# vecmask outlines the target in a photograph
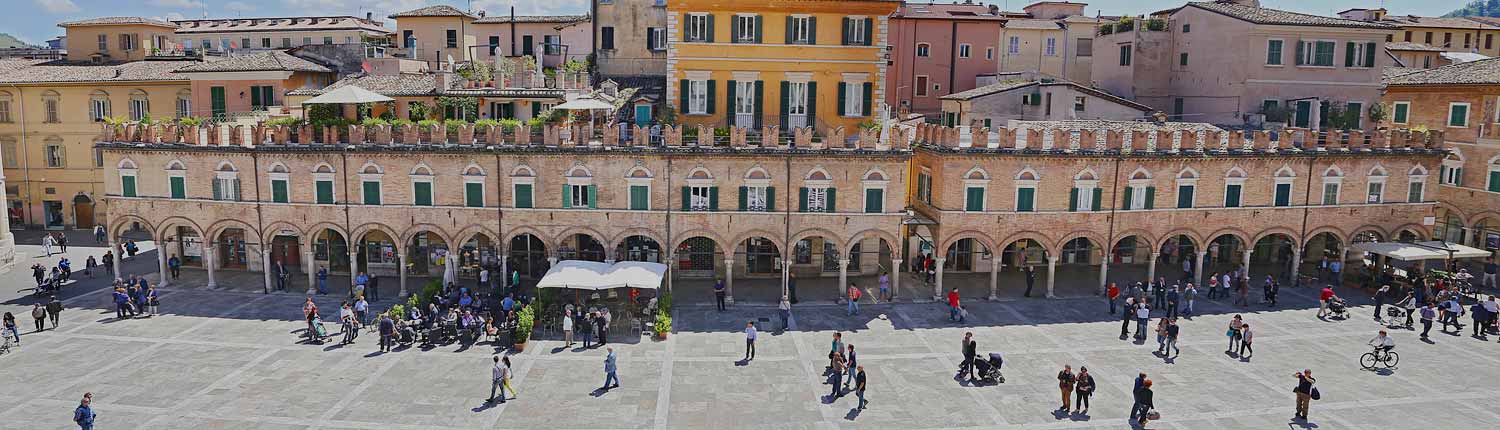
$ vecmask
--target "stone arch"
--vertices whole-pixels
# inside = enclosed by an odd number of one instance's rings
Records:
[[[873,167],[868,170],[862,175],[862,179],[866,181],[888,181],[891,177],[878,167]]]
[[[321,162],[313,166],[312,173],[337,173],[337,171],[330,163],[326,162]]]
[[[216,166],[215,171],[218,172],[238,172],[237,168],[231,160],[224,159],[220,161]]]
[[[893,248],[893,252],[900,245],[895,236],[884,230],[872,228],[860,231],[851,236],[846,248],[842,249],[846,256],[852,253],[853,247],[861,241],[867,236],[871,236],[885,241]]]
[[[1377,163],[1368,171],[1367,176],[1376,177],[1383,177],[1388,176],[1388,171],[1379,163]]]
[[[1393,240],[1405,231],[1412,231],[1417,236],[1418,240],[1426,241],[1431,239],[1431,234],[1429,229],[1418,224],[1412,223],[1408,223],[1391,230],[1392,235],[1388,237],[1388,240]]]
[[[401,236],[391,236],[393,239],[397,239],[404,243],[410,241],[418,234],[424,232],[435,234],[442,240],[451,247],[455,242],[452,236],[444,229],[438,225],[427,223],[418,223],[407,228]],[[368,231],[362,231],[357,237],[361,237]]]
[[[1286,236],[1291,242],[1293,246],[1302,247],[1302,239],[1297,232],[1284,227],[1274,227],[1262,231],[1256,234],[1253,239],[1249,244],[1253,249],[1263,238],[1278,234]]]
[[[728,249],[732,251],[737,246],[752,238],[759,237],[764,238],[772,242],[783,255],[784,258],[789,251],[787,244],[783,240],[783,236],[763,230],[756,229],[744,232],[738,235],[729,245]],[[708,238],[713,236],[704,236]]]
[[[273,238],[279,235],[279,230],[290,230],[295,231],[298,237],[307,237],[310,233],[301,229],[300,227],[288,221],[282,220],[276,220],[267,225],[260,233],[260,237],[269,237]]]
[[[637,165],[630,169],[625,175],[626,178],[653,178],[654,176],[653,172],[647,167],[643,165]]]
[[[1090,167],[1085,167],[1076,174],[1074,175],[1073,180],[1098,180],[1099,176],[1095,170]]]
[[[1205,237],[1207,243],[1212,243],[1222,236],[1228,235],[1237,239],[1242,245],[1247,247],[1252,245],[1253,243],[1249,241],[1250,235],[1239,228],[1227,227],[1215,231]]]
[[[570,226],[554,237],[552,238],[553,243],[562,244],[570,237],[576,234],[584,234],[592,237],[606,246],[609,246],[605,242],[611,238],[594,229],[586,226]]]
[[[132,223],[139,223],[151,236],[153,241],[160,240],[160,233],[155,225],[143,217],[133,214],[118,214],[110,217],[110,225],[108,228],[108,239],[113,239],[126,232],[131,227]]]
[[[1281,177],[1296,178],[1297,176],[1296,172],[1287,165],[1284,165],[1277,169],[1273,175],[1275,177]]]
[[[672,243],[669,249],[674,250],[673,252],[689,239],[696,237],[703,237],[714,241],[716,245],[721,251],[725,249],[724,244],[729,243],[722,238],[719,234],[703,229],[695,229],[684,232],[678,234],[672,239]],[[775,241],[776,237],[765,234],[765,238]],[[785,248],[778,245],[779,248]]]
[[[466,243],[475,236],[482,234],[488,237],[493,241],[499,241],[500,235],[486,226],[475,224],[477,225],[472,225],[460,231],[456,236],[459,240],[456,243],[460,245]]]
[[[585,164],[579,163],[569,168],[564,176],[566,177],[592,178],[594,176],[589,168]]]
[[[1306,247],[1308,241],[1320,234],[1325,233],[1329,233],[1342,244],[1346,244],[1349,243],[1348,239],[1350,235],[1344,231],[1334,226],[1321,226],[1309,231],[1307,235],[1302,240],[1299,246]]]
[[[314,236],[326,229],[331,230],[348,240],[349,232],[342,227],[344,226],[331,222],[320,222],[311,226],[304,232],[309,235]]]
[[[373,161],[367,161],[359,168],[358,173],[363,174],[383,174],[384,170],[381,166]]]
[[[515,177],[535,177],[536,175],[535,170],[531,168],[525,164],[520,164],[513,168],[511,172],[510,176]]]
[[[987,171],[980,166],[976,165],[963,174],[962,179],[967,180],[990,180],[991,178]]]
[[[1415,164],[1412,168],[1408,170],[1408,176],[1428,176],[1428,170],[1420,164]]]
[[[1466,226],[1473,226],[1478,224],[1483,221],[1490,219],[1494,219],[1500,222],[1500,211],[1485,211],[1474,215],[1464,222]]]
[[[175,158],[168,161],[166,165],[165,170],[172,171],[186,171],[186,164],[180,160]]]
[[[1104,239],[1103,235],[1095,231],[1087,230],[1074,230],[1065,234],[1055,243],[1054,248],[1060,250],[1064,249],[1065,245],[1072,240],[1079,238],[1086,238],[1090,241],[1092,246],[1097,249],[1102,250],[1108,241]]]
[[[1116,233],[1115,237],[1110,239],[1110,245],[1111,249],[1119,245],[1120,241],[1132,236],[1138,237],[1139,238],[1138,242],[1144,242],[1148,244],[1152,244],[1157,243],[1157,238],[1148,231],[1141,229],[1131,229]]]
[[[1003,240],[997,242],[997,247],[1002,250],[1006,247],[1015,242],[1022,239],[1028,239],[1036,242],[1046,251],[1049,256],[1057,256],[1057,250],[1052,247],[1055,242],[1049,238],[1043,233],[1035,231],[1017,231],[1008,236]]]
[[[1333,177],[1341,177],[1345,176],[1343,171],[1338,165],[1334,164],[1323,170],[1322,177],[1326,178]]]
[[[279,161],[272,163],[267,169],[267,173],[289,173],[289,169],[286,164]]]
[[[1390,237],[1389,231],[1377,225],[1371,224],[1367,224],[1351,230],[1350,240],[1351,244],[1359,235],[1361,233],[1368,231],[1372,231],[1379,235],[1382,240],[1385,240]]]
[[[182,216],[173,216],[164,219],[157,223],[158,229],[163,230],[169,227],[183,226],[184,225],[190,227],[201,236],[206,235],[207,230],[195,221]]]
[[[936,255],[945,256],[949,248],[962,239],[972,239],[978,241],[984,246],[992,252],[998,252],[994,238],[987,233],[976,230],[966,230],[950,234],[945,236],[939,247],[935,249]]]
[[[761,179],[768,180],[772,178],[768,171],[763,168],[759,166],[754,166],[747,171],[743,179]]]
[[[474,162],[470,162],[469,164],[462,169],[460,174],[466,176],[481,176],[479,177],[487,176],[486,171],[483,167],[478,164]]]
[[[1465,214],[1462,210],[1450,203],[1443,201],[1435,201],[1436,208],[1444,209],[1450,214],[1457,217],[1461,223],[1465,226],[1471,225],[1470,219],[1471,217]],[[1479,218],[1473,218],[1477,220]],[[1438,221],[1442,221],[1440,218]]]
[[[370,222],[354,227],[350,233],[345,236],[346,243],[352,244],[360,242],[366,234],[372,231],[381,231],[397,242],[395,245],[398,252],[404,252],[405,241],[411,237],[397,234],[397,230],[389,226],[382,223]]]
[[[660,246],[664,246],[667,242],[659,232],[648,228],[640,227],[635,227],[623,230],[612,237],[607,238],[609,246],[616,246],[631,236],[641,236],[646,237],[654,241]]]
[[[1225,177],[1228,178],[1246,178],[1248,175],[1243,169],[1238,166],[1234,166],[1226,172]]]
[[[810,169],[803,179],[811,181],[829,180],[833,179],[832,175],[827,172],[820,164]]]
[[[434,170],[425,162],[419,162],[407,173],[411,176],[432,176]]]
[[[121,159],[117,165],[117,169],[138,169],[137,165],[134,161],[127,157]]]
[[[1041,179],[1041,175],[1037,171],[1027,165],[1021,169],[1015,176],[1014,179],[1020,181],[1038,181]]]
[[[1196,179],[1200,177],[1199,173],[1196,170],[1189,166],[1181,169],[1176,176],[1177,179]]]
[[[1148,180],[1153,179],[1152,173],[1144,167],[1138,167],[1134,170],[1127,176],[1127,180]]]
[[[846,249],[846,242],[843,237],[825,229],[819,228],[808,228],[799,231],[793,234],[790,243],[795,244],[806,238],[817,236],[823,238],[826,242],[830,242],[834,245],[834,249],[841,250]],[[842,255],[839,258],[847,258]]]
[[[684,177],[689,180],[697,179],[700,180],[708,180],[710,181],[716,178],[709,169],[701,166],[699,166],[690,170]]]
[[[1178,236],[1185,236],[1192,241],[1195,250],[1203,248],[1205,242],[1203,238],[1193,230],[1185,228],[1177,228],[1158,238],[1153,247],[1152,252],[1159,252],[1162,247],[1166,245],[1167,241]]]
[[[516,238],[522,235],[528,234],[543,242],[543,245],[550,249],[554,249],[556,245],[554,242],[548,242],[553,238],[549,235],[546,235],[536,228],[528,226],[518,226],[505,233],[503,241],[507,245]]]
[[[261,243],[260,231],[255,227],[246,222],[234,219],[222,219],[209,226],[208,231],[208,237],[212,238],[216,238],[227,229],[238,227],[255,237],[246,239],[258,244]]]

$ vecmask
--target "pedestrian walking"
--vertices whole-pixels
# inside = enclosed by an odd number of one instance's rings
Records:
[[[713,289],[717,305],[717,310],[722,312],[726,310],[726,292],[725,285],[722,279],[715,279],[715,281]]]
[[[108,250],[101,258],[102,264],[104,267],[108,276],[115,276],[114,266],[115,260],[112,250]]]
[[[1076,380],[1070,365],[1065,365],[1063,369],[1058,373],[1057,378],[1059,384],[1061,396],[1061,405],[1058,411],[1066,412],[1070,410],[1070,401],[1072,396],[1072,392]]]
[[[1296,409],[1294,417],[1306,421],[1308,417],[1310,402],[1315,398],[1316,389],[1314,385],[1317,381],[1311,376],[1311,372],[1308,368],[1295,374],[1298,380],[1294,393],[1296,397]]]
[[[791,316],[791,304],[787,295],[783,295],[778,306],[779,312],[781,319],[781,331],[789,330],[789,323]]]
[[[1157,308],[1166,308],[1167,288],[1168,288],[1164,277],[1159,277],[1158,282],[1154,285],[1152,290],[1154,299],[1152,302],[1152,307]]]
[[[1193,314],[1193,306],[1197,294],[1197,290],[1193,283],[1187,283],[1185,288],[1182,293],[1182,299],[1184,304],[1182,314],[1184,318],[1191,318]]]
[[[144,303],[146,307],[146,311],[150,317],[154,317],[158,314],[159,296],[154,286],[149,286],[144,295]]]
[[[1500,263],[1498,265],[1494,256],[1487,258],[1487,259],[1483,267],[1483,275],[1480,285],[1481,287],[1494,288],[1497,286],[1497,273],[1500,273]]]
[[[1248,299],[1249,289],[1249,278],[1247,276],[1239,279],[1238,286],[1238,298],[1237,300],[1242,307],[1249,307]]]
[[[1025,297],[1031,297],[1031,292],[1035,283],[1035,270],[1033,265],[1026,265],[1024,271],[1026,283],[1026,289],[1023,295]]]
[[[831,387],[831,392],[829,396],[831,402],[841,396],[842,392],[842,387],[843,373],[846,368],[846,363],[842,352],[835,352],[832,356],[832,365],[831,369],[832,373]]]
[[[859,300],[862,294],[860,290],[855,283],[850,283],[846,289],[848,303],[847,308],[847,315],[850,316],[857,315],[859,311]]]
[[[1464,311],[1462,307],[1455,298],[1450,298],[1443,302],[1442,313],[1440,320],[1443,326],[1441,331],[1448,332],[1450,327],[1455,327],[1461,331],[1462,326],[1457,319],[1462,316]]]
[[[130,297],[123,288],[116,287],[114,292],[113,297],[117,312],[117,319],[125,319],[130,312]]]
[[[1225,352],[1227,354],[1233,353],[1240,339],[1242,329],[1244,324],[1241,315],[1237,314],[1232,317],[1232,318],[1228,325],[1228,330],[1225,335],[1229,338],[1229,345]]]
[[[1207,299],[1211,300],[1216,298],[1217,291],[1217,287],[1219,283],[1219,272],[1213,272],[1208,278],[1206,286],[1208,290],[1207,295]]]
[[[1144,303],[1138,303],[1135,311],[1137,324],[1136,339],[1142,341],[1146,340],[1146,332],[1150,314],[1150,308],[1148,304]]]
[[[290,273],[287,269],[283,261],[276,261],[277,285],[277,291],[286,291]]]
[[[855,386],[855,390],[858,400],[858,404],[857,409],[865,409],[868,402],[865,395],[867,383],[866,374],[862,365],[856,367],[857,373],[855,377],[856,382]]]
[[[607,344],[608,331],[609,327],[609,319],[605,317],[608,308],[603,308],[601,307],[599,312],[594,313],[594,325],[598,331],[598,342],[595,346],[603,346]]]
[[[97,414],[91,407],[92,393],[86,392],[73,414],[73,421],[78,425],[80,430],[92,430]]]
[[[961,348],[963,359],[958,376],[970,379],[976,379],[975,368],[974,361],[977,355],[977,343],[972,338],[972,332],[966,332],[961,342]]]
[[[1238,353],[1242,359],[1248,360],[1253,354],[1253,346],[1252,348],[1254,334],[1247,322],[1241,326],[1241,334],[1240,349]]]
[[[955,286],[947,295],[947,299],[950,310],[950,321],[963,322],[963,317],[961,307],[960,295],[957,288]]]
[[[619,380],[617,376],[617,359],[612,347],[607,347],[607,354],[604,363],[604,370],[606,374],[605,384],[602,388],[606,390],[619,387]]]
[[[848,380],[843,382],[846,389],[854,382],[855,373],[853,370],[858,364],[857,359],[857,355],[853,344],[851,343],[846,346],[846,352],[844,356],[844,367],[846,370],[847,378]]]
[[[60,314],[63,309],[63,303],[54,295],[50,297],[49,301],[45,307],[53,329],[57,328],[60,317]]]
[[[1135,420],[1140,415],[1142,402],[1141,401],[1141,391],[1147,379],[1147,374],[1144,372],[1140,372],[1134,382],[1132,393],[1133,401],[1129,418]]]
[[[1180,350],[1178,341],[1180,332],[1180,327],[1175,319],[1170,319],[1167,321],[1166,332],[1166,341],[1164,351],[1168,357],[1175,356],[1180,356]]]
[[[1436,317],[1438,312],[1434,303],[1429,302],[1420,309],[1420,319],[1423,326],[1423,329],[1419,337],[1424,340],[1429,338],[1429,332],[1433,325],[1433,321]]]
[[[1382,285],[1374,294],[1373,298],[1375,302],[1375,306],[1373,315],[1373,319],[1381,322],[1382,318],[1381,310],[1385,305],[1391,289],[1390,285]]]
[[[1139,426],[1145,426],[1154,413],[1154,393],[1152,389],[1153,383],[1150,379],[1145,379],[1137,395],[1140,410],[1137,416]]]
[[[395,332],[395,323],[388,314],[382,312],[378,325],[378,329],[380,336],[380,352],[390,352],[394,342]]]
[[[1180,288],[1178,285],[1174,284],[1167,292],[1167,317],[1174,319],[1176,318],[1181,297]]]
[[[583,348],[587,349],[593,347],[593,336],[595,331],[593,314],[589,313],[584,315],[579,323],[583,339]]]
[[[1325,318],[1329,311],[1329,303],[1335,296],[1331,285],[1327,285],[1319,292],[1319,310],[1317,314],[1318,319]]]
[[[1119,338],[1122,340],[1126,339],[1129,335],[1129,325],[1135,315],[1135,297],[1128,297],[1124,300],[1122,314],[1122,321],[1121,330]]]
[[[753,321],[746,323],[746,327],[744,331],[746,336],[746,349],[744,361],[748,361],[753,359],[755,354],[755,344],[757,333]]]
[[[574,321],[570,312],[564,310],[562,321],[562,330],[564,335],[565,347],[571,347],[573,343],[574,325]]]
[[[90,255],[91,256],[87,256],[85,263],[85,275],[92,279],[94,276],[94,268],[98,266],[98,262],[94,256]]]
[[[1081,366],[1076,376],[1075,392],[1076,394],[1076,400],[1074,403],[1074,414],[1087,414],[1089,407],[1089,400],[1096,387],[1094,380],[1088,371],[1087,367]]]
[[[1483,339],[1485,338],[1486,328],[1489,317],[1486,309],[1483,303],[1476,303],[1470,307],[1469,311],[1472,321],[1472,325],[1473,337]]]
[[[1113,316],[1116,312],[1116,301],[1120,294],[1119,289],[1115,283],[1112,282],[1108,284],[1106,291],[1107,300],[1109,305],[1109,314]]]
[[[45,330],[46,314],[45,308],[39,303],[35,303],[31,311],[31,315],[33,318],[35,327],[34,332],[41,332]]]
[[[97,244],[104,244],[106,236],[106,231],[102,225],[96,225],[93,230],[93,236]]]
[[[357,319],[351,305],[346,301],[342,303],[339,314],[344,337],[341,344],[353,344],[358,334],[357,323]]]
[[[834,332],[831,344],[831,350],[829,354],[830,362],[828,369],[832,369],[838,361],[834,357],[841,355],[844,348],[844,344],[842,340],[842,336],[840,332]]]
[[[57,238],[57,245],[58,243],[60,253],[64,254],[67,252],[68,240],[66,234],[58,233]]]
[[[1272,280],[1270,285],[1268,294],[1269,302],[1269,307],[1278,307],[1278,301],[1280,285],[1279,281]]]
[[[367,322],[366,316],[368,311],[368,302],[362,295],[356,297],[353,308],[357,324],[363,324]]]
[[[1164,317],[1159,319],[1155,329],[1156,340],[1158,343],[1158,347],[1157,354],[1161,354],[1166,347],[1168,318]]]
[[[44,257],[50,257],[53,253],[53,247],[55,240],[51,234],[47,234],[42,237],[41,242],[44,252]]]
[[[316,274],[317,284],[317,294],[322,295],[327,295],[328,267],[320,267]]]
[[[366,292],[370,300],[375,301],[379,301],[381,297],[379,287],[379,277],[373,275],[369,277]]]
[[[3,328],[8,331],[16,343],[20,344],[19,333],[15,316],[10,312],[5,312],[3,316]]]
[[[488,403],[497,402],[496,393],[498,389],[499,394],[498,403],[505,403],[507,399],[506,390],[508,386],[509,370],[508,363],[502,363],[502,357],[496,355],[492,357],[494,363],[492,369],[492,381],[490,394],[486,402]]]
[[[887,303],[892,302],[893,297],[891,296],[890,283],[890,279],[889,275],[886,271],[882,270],[880,277],[878,278],[879,288],[879,297],[877,297],[877,301],[883,301]]]

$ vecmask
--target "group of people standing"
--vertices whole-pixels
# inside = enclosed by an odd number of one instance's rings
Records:
[[[571,303],[565,305],[563,312],[562,327],[566,348],[573,345],[575,332],[581,334],[584,349],[604,346],[607,342],[608,329],[612,318],[608,308],[603,306],[586,308],[582,305],[575,306]],[[598,339],[597,343],[592,342],[596,334]]]
[[[137,317],[142,315],[151,316],[156,316],[158,312],[159,297],[154,285],[149,284],[144,277],[137,275],[131,275],[126,279],[116,278],[113,282],[113,300],[116,306],[117,318],[121,319]]]

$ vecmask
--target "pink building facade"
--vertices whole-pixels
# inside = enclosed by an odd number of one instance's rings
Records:
[[[935,118],[942,112],[942,96],[976,88],[978,75],[996,73],[999,69],[1000,34],[1006,14],[995,8],[977,4],[913,4],[905,4],[889,21],[891,48],[888,62],[886,103],[894,108],[905,107],[912,112],[925,114]]]

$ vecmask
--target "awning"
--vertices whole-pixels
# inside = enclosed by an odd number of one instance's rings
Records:
[[[1428,241],[1426,242],[1405,243],[1395,242],[1372,242],[1356,243],[1351,246],[1351,250],[1376,254],[1405,261],[1434,260],[1445,260],[1451,258],[1483,258],[1492,255],[1489,251],[1453,243],[1438,241]]]
[[[357,86],[351,85],[347,85],[302,102],[302,104],[352,104],[386,102],[395,100],[390,97],[375,93]]]
[[[615,105],[590,97],[580,97],[555,106],[552,109],[565,110],[606,110],[613,109]]]
[[[537,288],[568,288],[586,290],[600,290],[627,287],[653,289],[660,288],[667,266],[663,264],[644,262],[620,262],[612,265],[598,262],[571,260],[565,260],[554,265],[537,284]]]

